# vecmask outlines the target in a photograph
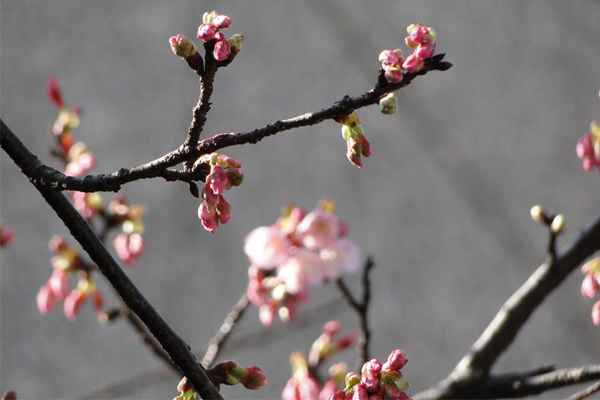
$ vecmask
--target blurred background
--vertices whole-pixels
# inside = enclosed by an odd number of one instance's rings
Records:
[[[381,115],[377,107],[359,110],[373,153],[360,171],[347,161],[339,124],[331,122],[279,134],[256,144],[223,151],[244,164],[245,182],[225,196],[232,206],[233,218],[213,235],[203,230],[196,214],[199,203],[182,183],[167,183],[160,179],[132,182],[121,190],[132,202],[146,205],[146,254],[128,274],[174,329],[200,354],[246,287],[248,262],[242,248],[245,235],[257,226],[273,223],[287,201],[311,209],[324,197],[337,201],[339,216],[349,224],[350,238],[375,259],[371,324],[373,332],[372,356],[384,360],[393,349],[403,348],[411,359],[404,372],[414,394],[446,376],[486,326],[504,301],[545,258],[546,231],[528,217],[530,208],[538,203],[565,215],[567,232],[559,241],[564,246],[599,209],[600,176],[584,172],[574,150],[576,142],[600,116],[600,51],[600,3],[596,0],[562,1],[418,1],[374,2],[339,0],[315,1],[104,1],[100,2],[3,0],[1,4],[1,117],[41,160],[59,167],[48,155],[55,110],[45,97],[45,81],[50,74],[60,81],[67,104],[83,106],[82,124],[74,133],[98,157],[94,173],[106,173],[147,162],[177,147],[185,137],[199,90],[195,74],[170,51],[168,38],[180,32],[193,39],[203,13],[215,9],[234,20],[226,36],[243,31],[246,41],[234,64],[217,72],[212,107],[203,137],[221,132],[245,131],[327,106],[347,95],[358,95],[370,89],[376,80],[379,51],[404,46],[405,26],[421,21],[437,30],[437,52],[445,52],[454,66],[450,71],[429,73],[398,93],[398,112],[392,116]],[[87,303],[75,322],[68,322],[60,309],[41,317],[34,298],[51,273],[48,239],[69,233],[34,188],[2,152],[1,222],[15,229],[15,241],[1,255],[1,390],[15,390],[22,399],[103,398],[161,399],[175,397],[178,378],[140,343],[126,321],[101,326]],[[342,302],[334,285],[312,289],[310,302],[302,305],[295,323],[261,327],[256,307],[248,311],[221,357],[264,368],[270,384],[254,393],[237,386],[223,388],[225,398],[276,399],[290,375],[289,354],[293,351],[307,352],[326,320],[342,320],[344,332],[359,329],[354,313]],[[544,303],[496,366],[495,372],[521,371],[551,364],[563,367],[594,363],[600,359],[599,328],[591,325],[591,301],[584,300],[578,290],[583,275],[577,271]],[[98,279],[109,306],[119,304],[102,278]],[[356,354],[353,349],[334,358],[354,366]],[[545,393],[542,398],[559,398],[577,389]],[[358,291],[358,275],[346,279]]]

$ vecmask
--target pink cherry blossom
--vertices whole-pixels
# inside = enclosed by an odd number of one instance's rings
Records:
[[[325,261],[327,277],[332,280],[339,278],[343,273],[353,273],[360,269],[361,265],[361,252],[357,245],[346,239],[338,239],[328,247],[325,248],[320,251],[320,256],[323,261]]]
[[[413,54],[422,59],[426,59],[431,57],[434,55],[435,47],[435,42],[429,41],[425,41],[416,48]]]
[[[226,201],[222,195],[219,195],[217,204],[216,209],[217,207],[218,218],[220,223],[225,224],[228,222],[231,216],[231,208],[230,204]]]
[[[338,391],[338,385],[336,381],[331,379],[330,378],[324,385],[319,395],[319,400],[328,400],[332,396]]]
[[[368,400],[369,396],[367,391],[365,387],[360,384],[354,386],[354,391],[353,395],[352,400]]]
[[[224,15],[217,15],[212,21],[212,23],[215,27],[219,29],[223,29],[229,27],[232,21],[231,20],[228,16]]]
[[[221,40],[218,40],[215,44],[213,51],[213,57],[218,61],[222,61],[226,60],[229,56],[231,52],[231,47],[229,42],[225,39]]]
[[[414,54],[410,54],[406,59],[402,65],[402,66],[406,71],[411,72],[416,72],[423,68],[424,62],[422,58]]]
[[[406,354],[403,350],[397,349],[392,352],[388,357],[387,362],[383,365],[382,369],[387,370],[398,371],[404,367],[408,361]]]
[[[230,182],[228,176],[222,166],[216,165],[211,167],[211,172],[206,178],[206,182],[210,187],[211,190],[217,195],[223,194],[228,187],[230,186]]]
[[[41,314],[45,314],[52,310],[56,304],[57,301],[54,293],[49,283],[47,283],[41,287],[36,297],[36,301],[38,309]]]
[[[316,253],[303,249],[299,249],[293,256],[289,258],[285,264],[280,267],[277,277],[284,282],[288,292],[294,294],[301,293],[309,285],[316,285],[322,283],[325,277],[324,263]]]
[[[266,326],[269,326],[273,324],[275,320],[277,314],[277,310],[278,306],[276,302],[270,302],[259,307],[259,318],[262,324]]]
[[[274,226],[270,227],[259,227],[252,231],[245,239],[244,251],[254,266],[265,269],[269,269],[281,265],[286,262],[289,257],[289,252],[291,245],[290,240],[281,233],[277,227]]]
[[[14,233],[13,229],[5,226],[0,225],[0,247],[2,247],[7,246],[11,244],[14,238]]]
[[[48,282],[49,285],[53,292],[55,297],[58,301],[62,300],[66,297],[70,290],[70,282],[68,274],[66,272],[59,270],[55,270],[52,274]]]
[[[321,249],[327,247],[340,237],[340,225],[338,217],[334,214],[323,210],[318,209],[309,213],[302,221],[297,228],[296,232],[305,247],[310,250]]]

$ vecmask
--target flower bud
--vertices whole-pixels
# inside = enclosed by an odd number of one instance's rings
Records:
[[[404,351],[400,349],[396,349],[388,357],[387,362],[383,366],[383,370],[392,370],[397,371],[401,369],[406,364],[408,360]]]
[[[230,26],[232,21],[231,20],[228,16],[224,15],[217,15],[217,16],[213,18],[212,23],[217,29],[222,29],[226,28]]]
[[[193,42],[191,42],[188,38],[181,34],[171,37],[169,41],[172,49],[173,53],[184,60],[195,54],[197,50]]]
[[[240,33],[237,33],[232,36],[229,40],[230,47],[232,52],[234,51],[239,52],[241,49],[242,44],[244,40],[244,35]]]
[[[54,77],[48,77],[46,85],[46,94],[49,101],[53,104],[59,109],[64,107],[64,103],[62,97],[61,91],[57,81]]]
[[[558,214],[553,220],[550,227],[551,231],[556,234],[562,232],[564,225],[564,217],[562,214]]]
[[[592,309],[592,319],[594,324],[596,325],[600,325],[600,301],[599,301],[595,303]]]
[[[407,71],[413,73],[411,72],[416,72],[423,68],[424,64],[423,58],[420,57],[415,54],[410,54],[406,59],[402,65],[403,68]]]
[[[394,93],[392,92],[381,98],[379,104],[381,113],[390,115],[395,113],[397,110],[397,99]]]
[[[213,57],[218,61],[222,61],[226,60],[231,52],[231,48],[229,43],[227,40],[223,39],[224,40],[217,40],[217,41],[214,46],[213,53]]]
[[[352,398],[352,400],[368,400],[369,396],[367,391],[363,386],[359,384],[354,387],[354,392]]]
[[[345,384],[347,388],[353,387],[359,383],[360,383],[360,376],[354,372],[350,372],[346,375],[345,380]]]
[[[56,304],[57,300],[56,299],[53,291],[49,283],[47,283],[41,287],[36,297],[36,301],[38,309],[41,314],[45,314],[52,310]]]
[[[426,59],[431,57],[434,55],[435,47],[435,42],[430,41],[426,41],[418,46],[414,53],[416,56],[422,59]]]
[[[530,211],[531,217],[535,222],[542,222],[545,218],[545,214],[543,208],[539,205],[534,205],[536,206],[532,207]]]
[[[216,28],[211,24],[203,23],[203,24],[199,26],[197,33],[197,37],[205,42],[212,40],[217,32]]]
[[[48,282],[55,296],[56,300],[63,300],[68,294],[70,290],[70,281],[67,273],[61,270],[55,270],[52,274]]]
[[[5,226],[0,225],[0,247],[2,247],[7,246],[11,244],[14,238],[14,233],[13,229]]]

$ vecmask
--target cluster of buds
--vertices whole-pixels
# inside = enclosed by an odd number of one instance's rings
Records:
[[[144,226],[141,220],[146,211],[145,206],[135,205],[129,206],[126,196],[117,196],[114,200],[109,203],[107,220],[116,226],[121,225],[121,232],[113,239],[113,244],[118,257],[122,260],[125,265],[131,266],[143,255],[144,247],[144,239],[142,235],[144,231]]]
[[[414,49],[412,54],[408,56],[401,66],[408,72],[416,72],[423,68],[424,60],[433,56],[435,49],[435,38],[436,34],[434,29],[430,27],[426,27],[421,23],[416,24],[412,24],[406,28],[408,35],[405,39],[406,44],[411,48]]]
[[[596,167],[600,173],[600,126],[595,121],[591,123],[590,131],[578,140],[576,147],[577,156],[582,160],[584,170],[589,171]]]
[[[82,269],[82,261],[78,252],[67,245],[63,238],[55,235],[49,243],[49,247],[56,255],[52,258],[51,263],[54,270],[48,281],[43,285],[38,293],[36,298],[38,309],[42,315],[51,311],[59,301],[64,301],[63,308],[65,316],[71,321],[75,319],[79,309],[90,295],[93,299],[94,308],[99,319],[105,316],[103,304],[103,298],[101,294],[97,289],[90,276],[86,271]],[[79,275],[78,283],[75,289],[71,290],[70,275],[75,273]]]
[[[334,393],[329,398],[329,400],[375,400],[392,399],[409,400],[410,398],[405,392],[410,385],[402,379],[403,377],[401,370],[408,361],[405,352],[399,349],[393,351],[389,356],[387,362],[382,365],[378,360],[373,359],[363,364],[360,375],[352,372],[347,374],[345,380],[345,388]]]
[[[257,366],[249,367],[244,367],[240,366],[234,361],[225,361],[208,370],[207,372],[212,382],[218,386],[221,384],[230,385],[242,384],[246,389],[253,390],[259,389],[267,384],[267,379],[263,370]],[[185,376],[178,384],[177,389],[181,394],[172,400],[194,400],[198,398],[198,395],[189,381]]]
[[[238,170],[243,167],[240,163],[227,156],[216,153],[212,153],[201,157],[194,163],[193,170],[210,168],[210,172],[206,177],[204,186],[201,193],[202,201],[198,210],[198,215],[202,222],[203,227],[211,233],[215,233],[220,223],[224,224],[229,221],[231,214],[231,205],[223,198],[223,193],[227,190],[240,185],[243,180],[243,174]]]
[[[382,51],[379,56],[379,60],[385,76],[386,80],[391,83],[398,83],[402,81],[404,71],[409,72],[417,72],[423,68],[424,64],[424,60],[433,56],[435,49],[435,32],[433,28],[429,27],[425,27],[421,22],[417,24],[412,24],[407,27],[408,36],[405,39],[406,44],[413,49],[413,53],[403,60],[403,52],[399,49]]]
[[[213,58],[218,61],[232,60],[241,48],[241,45],[243,41],[243,34],[237,34],[232,36],[228,41],[220,30],[229,27],[232,21],[228,16],[218,14],[216,10],[211,12],[205,12],[202,18],[203,22],[199,27],[197,33],[197,37],[205,42],[215,41],[213,49]]]
[[[290,362],[293,372],[292,376],[285,385],[282,395],[282,400],[328,400],[330,396],[344,387],[344,376],[346,375],[347,367],[345,363],[334,364],[329,368],[327,382],[322,386],[312,373],[323,363],[326,358],[340,350],[344,349],[350,346],[354,340],[355,335],[351,334],[337,341],[333,340],[339,329],[339,322],[335,321],[331,321],[326,323],[323,329],[323,334],[313,343],[308,361],[304,354],[297,352],[292,353],[290,357]]]
[[[2,247],[9,246],[12,242],[14,238],[14,232],[12,228],[0,224],[0,247]]]
[[[337,279],[344,273],[350,273],[360,269],[361,257],[359,248],[352,242],[346,239],[347,225],[334,214],[335,204],[330,201],[322,201],[317,209],[307,214],[304,209],[290,205],[284,207],[282,217],[273,225],[256,228],[246,237],[244,250],[250,261],[248,295],[252,303],[260,306],[260,320],[265,325],[273,324],[277,313],[284,322],[294,318],[298,303],[308,300],[309,291],[308,287],[322,284]]]
[[[60,157],[65,164],[65,174],[72,176],[82,176],[94,166],[95,162],[94,155],[88,150],[83,142],[74,142],[73,128],[79,127],[81,110],[78,106],[71,109],[66,106],[63,100],[61,91],[56,80],[50,76],[47,81],[46,91],[48,99],[58,110],[58,115],[53,125],[52,131],[56,138],[58,145],[58,149],[53,150],[53,153]]]
[[[558,234],[563,232],[564,226],[564,216],[561,214],[554,214],[546,210],[540,205],[535,205],[530,212],[531,216],[534,221],[542,224],[548,227],[553,234]]]
[[[598,294],[600,294],[600,257],[598,257],[589,261],[583,265],[582,270],[585,275],[581,285],[581,293],[585,298],[592,299]],[[594,324],[600,326],[600,300],[598,300],[592,308],[592,320]]]
[[[365,136],[361,125],[361,121],[359,117],[356,113],[350,114],[336,121],[342,124],[342,128],[341,132],[343,137],[347,142],[347,151],[346,156],[351,163],[359,168],[362,168],[362,163],[361,156],[369,157],[371,153],[370,145]]]

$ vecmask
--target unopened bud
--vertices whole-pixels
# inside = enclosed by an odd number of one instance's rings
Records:
[[[230,47],[232,52],[235,51],[239,52],[241,49],[242,44],[244,40],[244,35],[240,33],[233,35],[229,40]]]
[[[179,33],[178,35],[171,37],[169,41],[174,54],[183,59],[187,59],[195,54],[197,50],[193,42],[183,35]]]
[[[564,224],[564,217],[562,214],[558,214],[553,220],[551,224],[550,228],[553,233],[559,233],[563,230]]]
[[[347,388],[352,387],[360,383],[360,376],[357,374],[353,372],[349,372],[346,376],[345,379],[345,383]]]
[[[536,206],[532,207],[530,211],[531,217],[535,222],[541,222],[544,220],[545,214],[543,208],[539,205],[534,205]]]
[[[379,104],[381,113],[390,115],[395,113],[397,109],[397,99],[394,93],[393,92],[388,94],[380,100]]]

